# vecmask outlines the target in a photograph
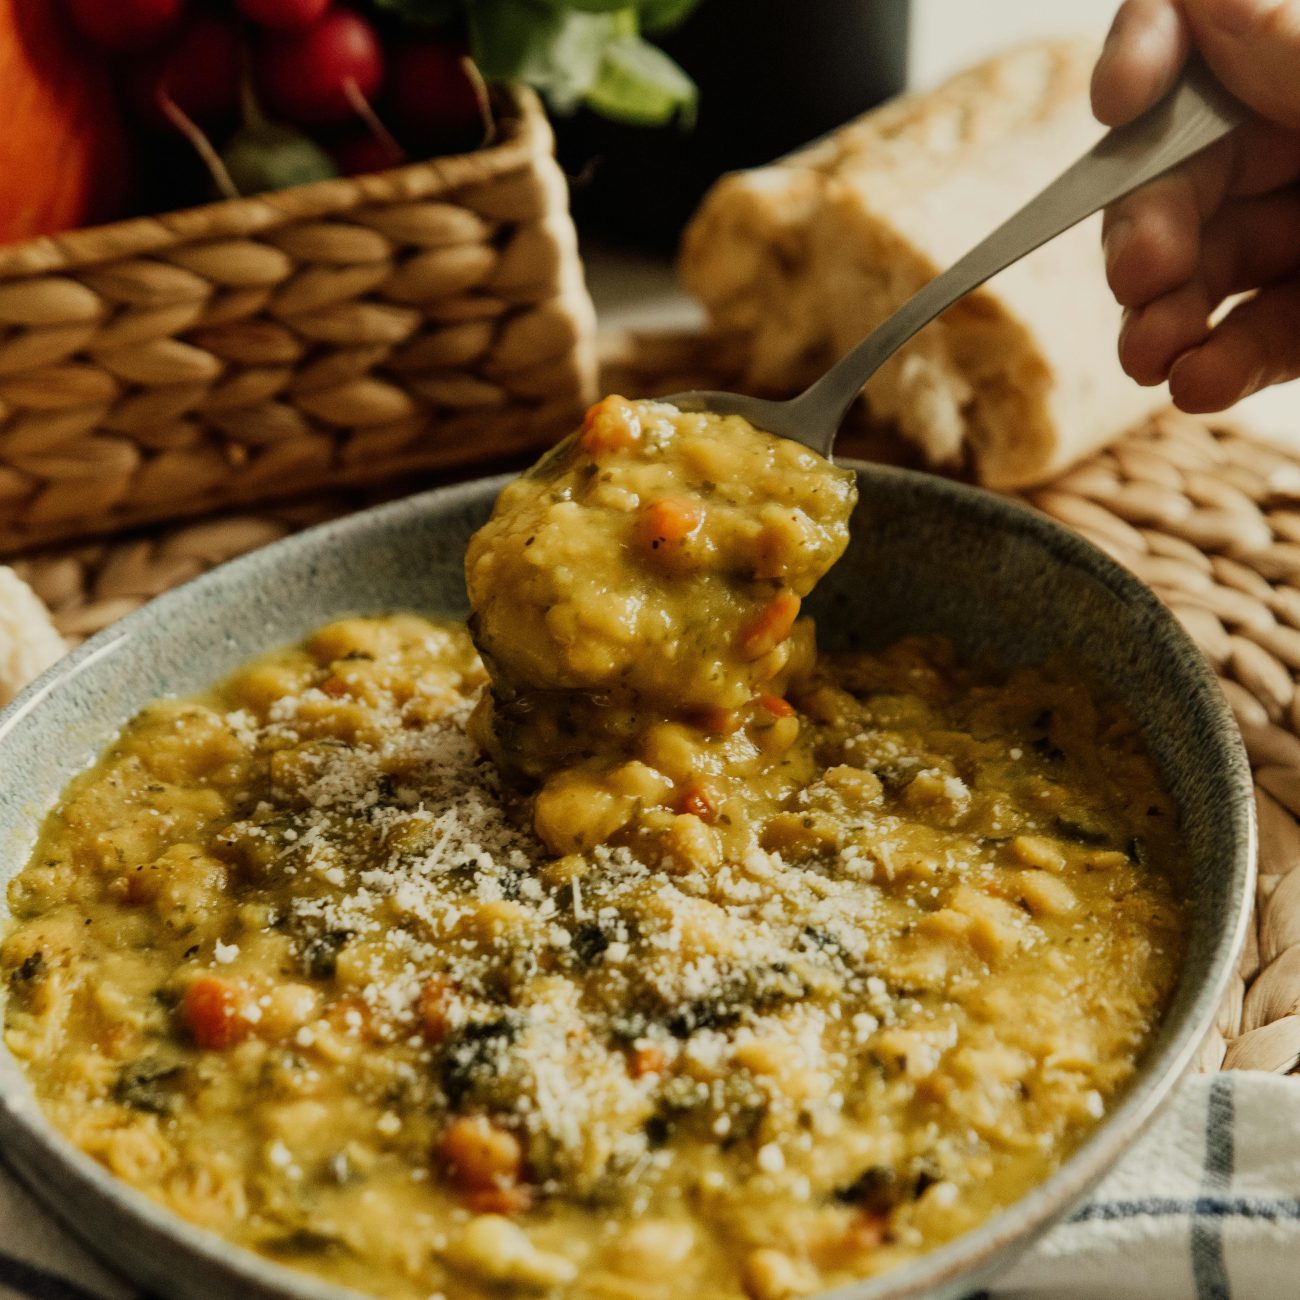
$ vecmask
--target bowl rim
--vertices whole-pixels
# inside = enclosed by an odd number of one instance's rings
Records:
[[[1080,568],[1162,625],[1184,678],[1187,702],[1198,706],[1209,725],[1207,751],[1212,746],[1230,789],[1232,861],[1223,865],[1231,878],[1230,898],[1206,960],[1192,976],[1197,982],[1176,1028],[1162,1021],[1160,1037],[1116,1103],[1052,1174],[1002,1210],[954,1240],[884,1274],[818,1294],[818,1300],[897,1300],[973,1289],[1006,1264],[1076,1203],[1146,1127],[1191,1065],[1210,1027],[1247,935],[1256,867],[1256,828],[1253,777],[1233,715],[1209,665],[1181,625],[1142,582],[1095,545],[1023,503],[977,487],[914,470],[846,459],[837,463],[884,484],[933,495],[989,527],[1027,533],[1056,562]],[[25,1092],[17,1094],[0,1080],[0,1155],[42,1202],[100,1258],[121,1269],[120,1259],[85,1237],[57,1193],[41,1177],[45,1161],[166,1240],[174,1248],[258,1294],[302,1300],[356,1300],[364,1294],[276,1262],[184,1220],[110,1172],[64,1137],[39,1109],[20,1064],[0,1042],[0,1055],[24,1077]],[[481,502],[516,476],[501,474],[436,488],[321,523],[226,562],[151,601],[87,640],[28,685],[0,714],[0,743],[50,695],[181,597],[191,601],[205,592],[236,597],[244,578],[296,554],[386,528],[400,518],[452,513],[458,505]],[[39,1157],[43,1167],[8,1158],[14,1136]],[[7,906],[0,900],[0,922],[7,918]]]

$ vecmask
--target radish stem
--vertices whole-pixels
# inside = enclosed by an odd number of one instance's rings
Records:
[[[348,77],[343,84],[344,92],[354,110],[377,140],[389,151],[394,167],[408,161],[406,152],[382,121],[354,78]]]
[[[475,61],[469,55],[463,55],[461,61],[461,66],[478,102],[484,128],[484,134],[480,147],[486,147],[494,142],[496,135],[496,122],[487,85]]]
[[[157,96],[160,109],[172,124],[191,144],[207,167],[219,191],[228,199],[238,199],[242,196],[223,161],[202,129],[190,118],[165,89],[159,88]]]

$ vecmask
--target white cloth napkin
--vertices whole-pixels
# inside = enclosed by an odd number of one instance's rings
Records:
[[[1300,1294],[1300,1080],[1259,1073],[1234,1072],[1186,1080],[1170,1106],[1085,1203],[1037,1244],[989,1293],[992,1300],[1095,1300],[1188,1300],[1264,1300]],[[131,1300],[139,1292],[107,1271],[26,1194],[15,1179],[0,1170],[0,1297],[39,1300]]]
[[[1054,1300],[1137,1300],[1265,1300],[1300,1295],[1300,1080],[1262,1073],[1234,1071],[1186,1080],[1166,1111],[1075,1212],[1055,1228],[991,1289],[999,1300],[1050,1297]]]

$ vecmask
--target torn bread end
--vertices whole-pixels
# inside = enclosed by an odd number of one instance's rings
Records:
[[[45,605],[11,568],[0,566],[0,706],[6,704],[28,683],[63,655],[67,647],[54,627]]]
[[[850,349],[920,288],[1045,185],[1102,131],[1089,113],[1087,87],[1096,50],[1085,42],[1049,41],[1009,50],[927,92],[896,100],[778,163],[726,178],[707,196],[683,241],[682,272],[688,287],[703,301],[715,330],[744,347],[749,359],[744,385],[755,392],[795,392]],[[1142,389],[1123,373],[1115,353],[1121,313],[1106,284],[1096,218],[1042,247],[954,306],[888,362],[865,389],[873,417],[896,426],[936,464],[966,463],[989,486],[1014,489],[1045,480],[1115,438],[1168,401],[1163,389]]]

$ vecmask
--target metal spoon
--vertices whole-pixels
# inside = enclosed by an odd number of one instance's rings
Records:
[[[949,269],[929,282],[809,388],[793,399],[777,402],[729,392],[692,391],[663,399],[683,409],[740,415],[760,429],[797,441],[829,458],[841,420],[867,381],[890,356],[940,313],[1001,270],[1095,212],[1168,171],[1221,138],[1248,116],[1248,111],[1217,82],[1204,64],[1193,58],[1170,94],[1138,119],[1107,134],[1081,158]]]

